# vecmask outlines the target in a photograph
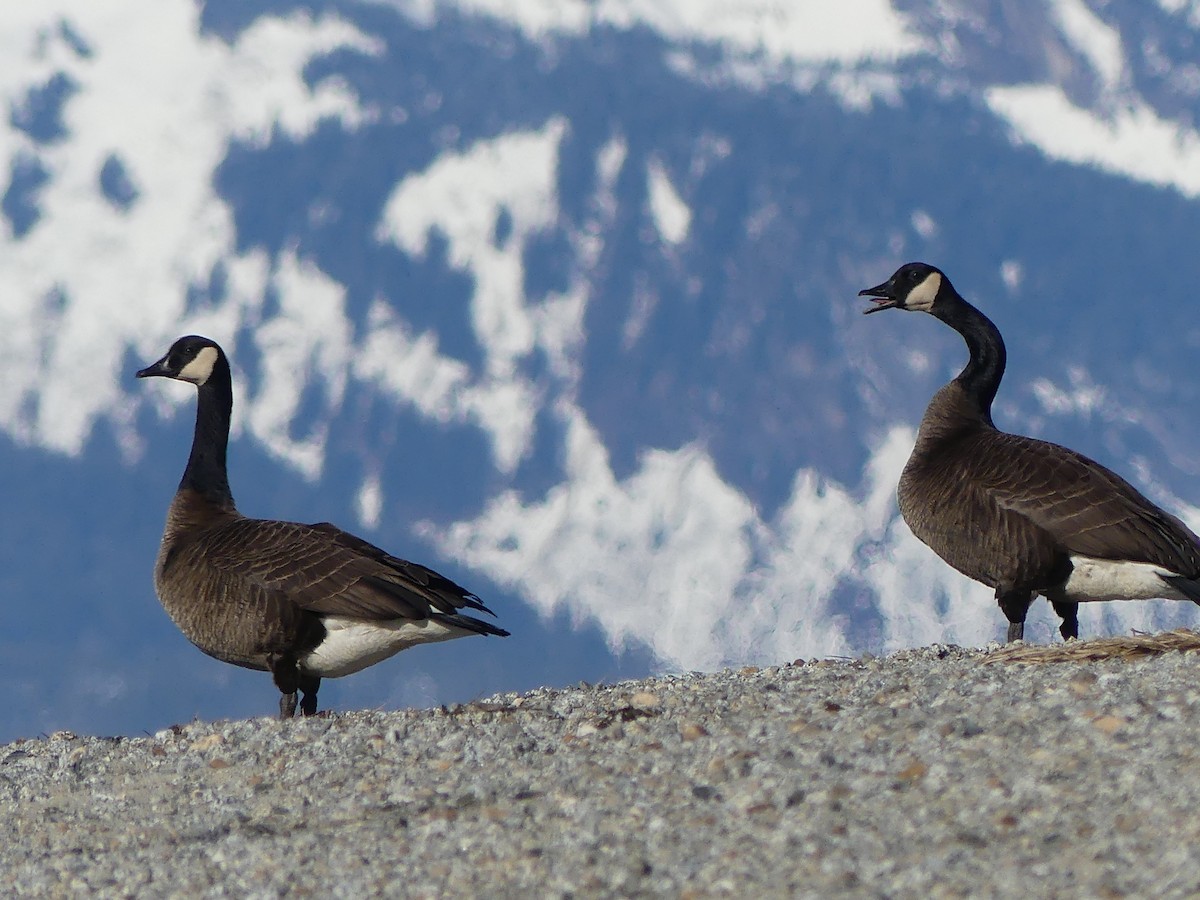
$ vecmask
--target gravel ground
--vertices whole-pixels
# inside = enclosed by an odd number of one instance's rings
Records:
[[[61,733],[0,747],[0,896],[97,896],[728,897],[1194,896],[1200,893],[1200,692],[1194,655],[1175,653],[1150,659],[1027,666],[985,663],[987,652],[935,646],[878,659],[783,666],[495,697],[446,710],[341,713],[304,721],[196,722],[142,738],[93,738]]]

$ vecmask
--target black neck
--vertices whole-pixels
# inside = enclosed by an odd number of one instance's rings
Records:
[[[198,387],[197,411],[193,443],[187,466],[180,483],[180,489],[188,488],[197,492],[210,502],[223,508],[234,509],[234,504],[227,479],[226,458],[232,407],[232,389],[230,371],[227,361],[222,356],[217,361],[208,380]]]
[[[933,314],[958,332],[965,339],[970,355],[968,363],[955,380],[961,385],[967,395],[978,407],[978,411],[988,424],[992,424],[991,407],[1005,370],[1006,352],[1003,340],[996,326],[982,313],[954,292],[951,301],[938,303]]]

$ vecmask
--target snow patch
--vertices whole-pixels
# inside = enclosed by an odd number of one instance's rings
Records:
[[[256,327],[253,338],[259,349],[262,373],[258,393],[248,398],[247,422],[250,431],[273,455],[289,464],[311,482],[321,475],[329,423],[326,416],[298,415],[306,392],[320,391],[323,396],[322,409],[339,408],[345,390],[351,349],[350,325],[345,312],[345,289],[307,261],[300,261],[291,250],[282,253],[270,283],[278,299],[276,314]],[[290,433],[298,420],[313,420],[312,432],[301,437]]]
[[[685,240],[689,232],[692,214],[690,209],[675,189],[661,163],[654,159],[648,166],[648,196],[650,209],[656,229],[661,239],[669,245],[678,245]]]
[[[532,39],[541,40],[557,34],[581,35],[598,26],[628,30],[647,27],[674,41],[718,43],[742,55],[765,57],[769,62],[854,64],[870,60],[895,61],[922,51],[924,43],[887,0],[807,0],[803,3],[782,3],[777,0],[451,0],[445,5],[513,24]],[[428,3],[399,0],[397,6],[426,22],[435,13]]]
[[[617,648],[632,640],[647,641],[658,656],[680,666],[717,666],[724,654],[716,630],[721,622],[737,618],[734,589],[751,558],[749,529],[755,516],[747,500],[722,483],[707,455],[692,447],[677,452],[653,451],[644,456],[640,470],[624,482],[615,480],[602,441],[576,408],[559,409],[567,427],[566,462],[568,480],[552,489],[542,500],[527,505],[515,491],[493,498],[477,521],[457,523],[436,537],[443,551],[486,571],[502,583],[517,588],[545,615],[566,607],[577,622],[596,619]]]
[[[1001,263],[1000,270],[1001,279],[1010,293],[1014,293],[1018,291],[1024,278],[1024,271],[1023,266],[1019,261],[1013,260],[1006,260]]]
[[[383,505],[383,490],[381,480],[378,473],[372,473],[366,477],[361,485],[356,498],[357,513],[360,524],[365,528],[373,530],[379,526],[381,520]]]
[[[576,237],[576,245],[581,269],[586,273],[592,271],[598,262],[604,246],[603,227],[615,220],[619,207],[616,192],[617,182],[628,155],[628,145],[626,139],[616,135],[607,141],[598,154],[596,165],[596,174],[598,186],[592,201],[593,218]]]
[[[1108,401],[1104,388],[1095,383],[1083,368],[1073,367],[1068,370],[1068,377],[1071,383],[1069,388],[1062,388],[1045,378],[1036,379],[1031,384],[1031,388],[1043,411],[1051,415],[1079,415],[1087,417],[1106,408]]]
[[[1103,89],[1110,91],[1118,87],[1123,77],[1125,67],[1124,56],[1120,34],[1095,15],[1083,0],[1053,0],[1052,13],[1064,35],[1075,49],[1086,58],[1100,79]]]
[[[492,500],[479,518],[439,530],[425,526],[442,550],[522,592],[545,615],[566,608],[576,620],[596,620],[618,649],[633,641],[645,644],[669,667],[692,669],[852,652],[845,639],[845,622],[832,606],[835,592],[855,583],[856,561],[868,550],[872,560],[863,570],[870,588],[886,592],[897,609],[885,627],[884,643],[887,648],[953,638],[979,643],[993,636],[997,626],[992,603],[966,602],[980,594],[918,544],[903,525],[895,525],[894,487],[913,440],[911,429],[895,429],[874,453],[859,491],[851,492],[806,469],[797,473],[790,500],[773,521],[762,521],[745,496],[722,480],[708,454],[695,447],[647,452],[635,474],[616,481],[599,438],[577,409],[561,407],[568,429],[567,479],[540,499],[528,502],[512,491]],[[934,593],[949,590],[954,617],[948,625],[935,613]]]
[[[558,148],[567,124],[556,117],[538,131],[512,133],[478,143],[461,154],[444,154],[425,171],[405,178],[390,195],[376,233],[379,240],[390,242],[418,258],[427,252],[429,236],[435,230],[447,240],[449,264],[475,277],[475,289],[470,305],[473,330],[485,357],[484,372],[480,373],[479,388],[488,395],[488,403],[475,406],[475,415],[490,433],[498,468],[510,473],[528,450],[539,399],[534,385],[517,372],[517,362],[545,342],[551,350],[573,340],[576,321],[583,311],[579,297],[550,297],[539,309],[525,300],[524,251],[531,237],[553,225],[558,215],[556,187]],[[510,224],[499,241],[497,223],[503,215]]]
[[[927,240],[936,235],[937,231],[937,226],[935,221],[928,213],[923,210],[915,210],[911,216],[911,224],[915,231],[923,238]]]
[[[986,101],[993,112],[1008,122],[1017,137],[1034,145],[1049,157],[1077,164],[1091,165],[1105,171],[1147,183],[1174,188],[1187,197],[1200,196],[1200,133],[1177,123],[1162,119],[1144,103],[1130,103],[1107,118],[1092,111],[1074,106],[1060,88],[1051,84],[991,88],[986,93]]]
[[[933,367],[933,360],[927,352],[915,349],[909,349],[904,353],[902,357],[909,368],[914,374],[923,375],[931,371]]]
[[[1165,11],[1172,14],[1178,14],[1186,11],[1188,23],[1194,27],[1200,26],[1200,3],[1195,0],[1158,0],[1159,6]]]
[[[377,298],[369,311],[365,342],[357,348],[352,365],[357,379],[375,384],[386,392],[410,402],[425,418],[444,423],[463,418],[471,405],[465,398],[470,381],[470,373],[466,364],[440,355],[436,334],[413,335],[408,327],[382,299]]]
[[[223,317],[227,326],[260,307],[269,269],[255,253],[239,258],[230,209],[213,191],[213,175],[233,141],[264,142],[274,130],[298,139],[310,133],[321,119],[335,119],[351,130],[371,117],[345,85],[331,78],[309,87],[303,73],[311,60],[339,48],[374,54],[381,46],[336,17],[261,17],[231,45],[199,31],[199,7],[189,0],[128,0],[117,7],[78,0],[49,0],[7,8],[0,43],[0,102],[16,110],[32,91],[59,75],[75,86],[61,111],[62,135],[53,142],[38,142],[6,118],[0,122],[0,167],[11,169],[17,159],[36,160],[48,175],[36,198],[37,221],[19,237],[5,228],[0,265],[5,300],[0,305],[0,428],[16,439],[72,455],[79,454],[97,418],[121,407],[126,348],[134,345],[140,358],[153,359],[180,332],[190,287],[206,283],[220,261],[237,277]],[[115,156],[139,192],[127,206],[113,205],[104,194],[98,173]],[[164,409],[187,398],[158,401],[153,391],[143,391],[138,399]],[[127,410],[115,419],[119,429],[131,428],[135,417]],[[227,344],[235,332],[232,327],[213,335]],[[130,434],[117,435],[122,447],[137,446]]]

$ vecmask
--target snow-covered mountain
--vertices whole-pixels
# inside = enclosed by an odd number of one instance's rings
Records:
[[[863,0],[445,0],[246,3],[242,0],[47,0],[0,11],[0,152],[9,176],[0,204],[0,478],[6,501],[0,525],[0,674],[7,689],[0,739],[60,728],[108,732],[152,729],[184,718],[271,713],[270,679],[212,662],[184,642],[158,607],[149,577],[163,514],[186,457],[194,398],[184,385],[135,383],[131,374],[188,331],[219,339],[236,365],[232,489],[246,514],[341,523],[393,551],[434,565],[483,594],[514,637],[420,648],[321,691],[327,707],[431,703],[538,684],[897,648],[941,639],[976,644],[998,637],[1002,621],[988,592],[947,569],[897,520],[893,490],[925,401],[965,360],[960,339],[926,316],[861,317],[856,293],[912,258],[936,263],[997,322],[1009,342],[1009,372],[996,412],[1003,426],[1070,444],[1115,467],[1169,508],[1200,525],[1195,291],[1200,217],[1200,2]],[[1193,609],[1145,602],[1084,610],[1085,634],[1196,621]],[[1052,639],[1043,603],[1029,632]]]

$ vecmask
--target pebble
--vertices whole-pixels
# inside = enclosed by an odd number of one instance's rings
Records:
[[[502,695],[445,709],[343,712],[304,721],[195,722],[136,739],[92,737],[61,732],[0,747],[0,896],[98,896],[723,897],[1188,896],[1200,893],[1200,744],[1200,687],[1194,655],[1047,665],[981,665],[987,652],[940,646],[869,659],[833,660]]]
[[[659,708],[662,702],[660,698],[657,694],[646,691],[641,691],[632,695],[629,702],[630,706],[636,709],[651,710]]]

